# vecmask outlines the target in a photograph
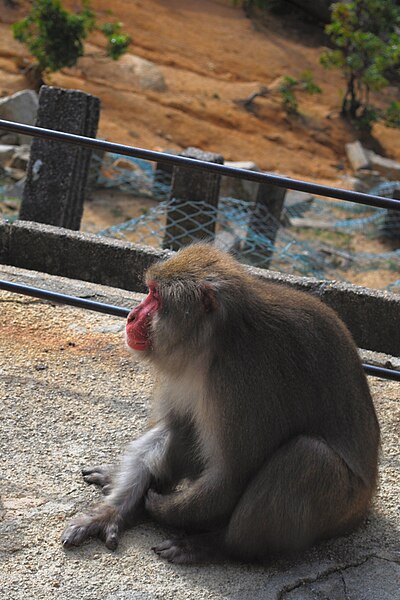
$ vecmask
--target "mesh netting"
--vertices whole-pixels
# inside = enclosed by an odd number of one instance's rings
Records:
[[[219,199],[218,207],[198,202],[178,202],[170,198],[171,190],[172,167],[163,166],[155,171],[149,161],[112,154],[107,154],[101,160],[101,167],[97,182],[98,187],[123,190],[138,198],[157,200],[157,205],[144,211],[141,216],[101,231],[97,234],[120,238],[155,247],[170,247],[177,249],[199,239],[214,239],[218,246],[235,254],[241,262],[294,274],[341,280],[352,279],[354,274],[377,270],[393,271],[393,280],[386,289],[400,293],[400,212],[337,200],[316,198],[306,194],[298,194],[295,202],[286,201],[279,221],[272,216],[264,206],[236,197],[226,196]],[[373,194],[390,197],[400,190],[400,181],[382,183],[369,191]],[[3,216],[14,219],[6,213],[8,203],[12,214],[16,211],[10,203],[16,201],[9,192],[9,185],[0,189],[0,199]],[[391,281],[390,272],[385,279],[385,284]]]
[[[310,221],[303,222],[312,224],[311,219],[315,219],[314,226],[334,230],[362,231],[366,235],[370,233],[382,236],[396,237],[400,238],[400,211],[395,211],[337,200],[325,200],[314,198],[312,202],[304,208],[301,204],[287,209],[292,225],[301,225],[301,221],[296,220],[305,216],[303,212],[307,212],[307,217]],[[384,182],[370,190],[371,194],[392,198],[394,193],[400,190],[400,181]]]
[[[158,247],[169,247],[177,249],[200,239],[215,239],[216,245],[235,254],[241,262],[294,274],[345,280],[345,271],[359,272],[377,270],[400,272],[400,248],[383,252],[354,251],[352,241],[353,237],[360,234],[364,237],[368,247],[368,239],[389,237],[400,240],[400,213],[343,201],[306,197],[290,206],[285,205],[280,222],[272,216],[265,207],[250,201],[229,197],[220,198],[218,208],[205,203],[168,200],[171,192],[171,172],[154,172],[148,162],[131,158],[132,168],[128,170],[115,163],[115,156],[111,156],[109,165],[102,173],[99,182],[102,186],[118,188],[135,194],[160,200],[159,204],[138,217],[99,232],[100,235],[129,239],[138,243]],[[400,189],[400,182],[387,182],[374,188],[371,193],[392,198],[394,191]],[[399,280],[387,286],[393,291],[399,291]]]
[[[377,269],[387,269],[400,272],[400,249],[382,253],[354,252],[320,241],[314,228],[314,238],[307,241],[301,239],[301,227],[295,228],[300,232],[295,234],[292,227],[282,226],[281,222],[272,217],[264,207],[258,207],[255,203],[229,198],[221,198],[217,209],[211,205],[186,202],[163,201],[144,215],[101,231],[99,235],[132,239],[128,234],[134,232],[134,242],[157,247],[182,247],[191,242],[209,238],[210,228],[215,227],[215,242],[220,248],[233,252],[241,262],[294,274],[343,279],[337,272],[352,268],[358,271]],[[332,230],[350,226],[347,221],[339,219],[331,223]],[[378,217],[384,222],[385,216],[374,209],[376,214],[363,218],[368,220],[368,226],[375,222],[370,217]],[[174,216],[173,222],[167,226],[167,214]],[[282,215],[290,217],[294,209],[287,209]],[[252,227],[252,221],[257,213],[257,227]],[[363,219],[356,219],[358,228]],[[321,205],[317,211],[321,214]],[[325,213],[329,208],[323,207]]]
[[[278,270],[289,270],[293,273],[304,274],[316,273],[321,276],[329,270],[329,262],[323,254],[313,250],[311,245],[297,239],[284,228],[280,228],[280,223],[264,209],[257,209],[262,224],[255,232],[250,223],[255,211],[255,204],[231,198],[221,198],[217,209],[211,205],[187,202],[177,204],[174,200],[164,201],[144,215],[121,224],[103,230],[98,234],[121,238],[126,238],[129,232],[135,232],[135,242],[158,247],[170,247],[178,248],[200,239],[209,239],[210,228],[215,227],[215,243],[220,248],[232,252],[243,262],[262,267],[269,267]],[[173,223],[167,226],[167,215],[172,213],[174,217]]]
[[[97,180],[97,186],[105,188],[114,188],[131,193],[138,196],[147,197],[154,197],[160,199],[165,199],[169,196],[171,177],[166,173],[155,173],[152,164],[148,161],[127,156],[122,157],[117,154],[107,153],[103,158],[93,155],[92,160],[100,168]]]

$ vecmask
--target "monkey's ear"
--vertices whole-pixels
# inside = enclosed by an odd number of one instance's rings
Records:
[[[208,283],[204,283],[202,289],[202,302],[206,313],[214,312],[218,307],[219,304],[217,298],[216,294],[216,290]]]

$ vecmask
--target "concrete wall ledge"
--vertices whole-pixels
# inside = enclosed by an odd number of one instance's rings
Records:
[[[170,256],[169,252],[118,240],[25,221],[17,221],[12,224],[0,220],[0,262],[7,265],[138,292],[146,291],[143,284],[143,273],[155,261]],[[293,276],[249,267],[250,271],[256,276],[281,284],[289,285],[314,294],[337,311],[346,323],[359,347],[400,357],[400,295],[380,290],[369,289],[340,282]]]

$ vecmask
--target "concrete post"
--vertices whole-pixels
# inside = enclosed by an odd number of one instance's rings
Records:
[[[256,204],[255,209],[250,218],[249,223],[250,234],[247,239],[252,238],[252,250],[251,254],[254,254],[254,264],[264,267],[268,267],[273,254],[273,248],[279,226],[279,222],[283,206],[286,193],[286,189],[270,184],[262,183],[259,187],[256,199]],[[262,245],[254,244],[254,234],[266,240],[266,245]]]
[[[396,244],[396,248],[400,248],[400,210],[387,210],[385,218],[383,225],[383,230],[384,234],[390,238]],[[392,192],[392,198],[395,199],[400,200],[400,187]]]
[[[170,207],[168,211],[165,234],[162,247],[177,250],[195,241],[213,240],[215,231],[215,220],[217,211],[221,176],[216,174],[184,167],[175,167],[173,173]],[[179,155],[218,164],[223,164],[224,160],[221,155],[202,151],[195,148],[188,148]]]
[[[170,197],[172,180],[174,167],[172,164],[160,161],[156,163],[154,174],[153,185],[153,197],[159,200],[164,200]],[[173,155],[179,154],[175,151],[166,149],[164,152]]]
[[[63,142],[34,138],[32,144],[20,214],[20,219],[54,225],[79,231],[83,210],[83,204],[87,191],[87,181],[91,155],[91,150]],[[96,137],[100,108],[100,102],[98,98],[77,90],[67,90],[43,85],[39,95],[39,106],[36,126],[91,137]]]

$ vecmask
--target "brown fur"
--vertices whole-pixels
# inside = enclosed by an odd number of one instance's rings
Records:
[[[110,505],[116,507],[122,526],[135,516],[145,497],[146,512],[158,521],[193,533],[189,538],[168,541],[154,549],[159,555],[175,562],[192,562],[223,555],[246,559],[262,559],[273,553],[286,553],[302,549],[322,538],[338,535],[357,525],[366,514],[376,484],[379,429],[367,383],[354,343],[347,329],[332,310],[310,295],[252,277],[236,260],[208,245],[200,244],[182,250],[172,258],[149,269],[145,280],[155,283],[162,303],[150,326],[151,348],[140,354],[153,364],[158,383],[154,406],[155,428],[133,443],[120,468],[104,509],[106,516]],[[94,534],[106,538],[105,532],[93,534],[89,527],[77,529],[74,521],[63,534],[65,546],[77,545]]]

